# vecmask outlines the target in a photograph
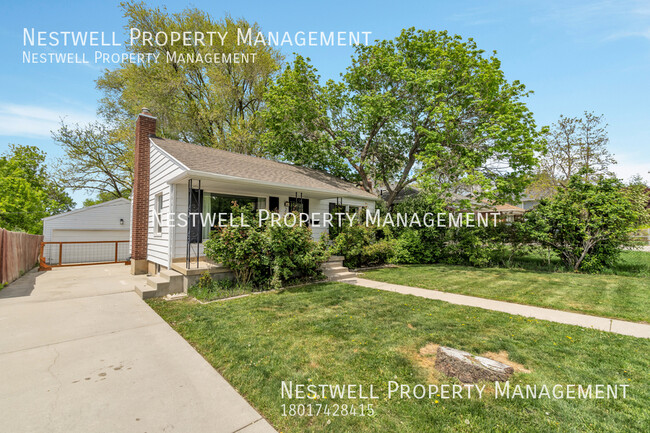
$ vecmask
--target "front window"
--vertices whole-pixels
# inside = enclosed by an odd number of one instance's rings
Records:
[[[229,215],[232,211],[233,203],[237,203],[239,206],[243,206],[253,204],[254,210],[266,208],[266,198],[262,197],[263,198],[254,197],[204,192],[203,208],[202,213],[205,215],[211,214],[215,225],[214,227],[203,226],[203,239],[208,239],[210,236],[210,231],[217,228],[218,220],[218,216],[220,213]]]

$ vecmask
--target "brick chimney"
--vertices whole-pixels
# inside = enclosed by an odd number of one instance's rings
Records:
[[[156,118],[149,112],[147,108],[143,108],[136,121],[134,159],[134,176],[132,196],[131,261],[131,274],[146,274],[148,270],[147,255],[149,207],[150,163],[150,136],[154,136],[156,131]]]

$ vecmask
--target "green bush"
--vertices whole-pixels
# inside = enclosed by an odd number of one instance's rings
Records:
[[[618,179],[602,177],[593,182],[585,181],[585,172],[581,172],[571,178],[566,188],[560,188],[552,198],[545,200],[526,214],[525,223],[521,226],[533,240],[554,250],[567,267],[575,271],[599,272],[613,266],[619,257],[622,246],[632,245],[631,233],[635,227],[648,222],[648,211],[644,208],[647,197],[641,197],[642,190],[633,188],[625,188]]]
[[[389,262],[393,256],[396,248],[396,240],[392,239],[383,239],[365,246],[362,251],[362,258],[363,266],[377,266],[385,264]]]
[[[360,221],[352,224],[344,224],[341,228],[332,248],[334,254],[341,255],[345,257],[344,265],[350,268],[357,268],[371,266],[377,266],[389,262],[395,250],[395,243],[388,228],[384,227],[382,228],[371,225],[368,225],[364,222]]]
[[[249,284],[259,289],[278,288],[288,281],[313,277],[319,274],[321,264],[327,260],[330,254],[324,242],[315,242],[311,236],[311,228],[297,224],[292,227],[283,224],[277,225],[265,224],[260,227],[254,215],[252,206],[240,207],[235,204],[232,209],[233,214],[242,214],[246,226],[239,227],[233,226],[222,227],[212,233],[211,239],[205,242],[204,250],[207,257],[226,266],[232,270],[239,285],[244,286]]]
[[[251,284],[257,287],[263,286],[265,281],[271,277],[269,268],[271,264],[267,241],[262,230],[258,225],[252,206],[239,206],[235,202],[231,210],[234,215],[241,214],[243,223],[241,227],[233,225],[222,227],[212,232],[211,238],[204,243],[204,252],[207,257],[228,267],[233,273],[237,282],[242,287]]]
[[[395,227],[393,231],[397,240],[395,254],[393,258],[394,263],[426,264],[435,263],[441,259],[445,244],[446,228],[418,226],[410,227]],[[427,213],[435,214],[446,211],[446,206],[443,200],[431,194],[421,193],[395,205],[392,214],[403,213],[411,215],[416,213],[421,217]]]
[[[292,227],[283,225],[268,225],[264,232],[268,245],[267,249],[269,253],[273,277],[275,277],[274,285],[277,286],[278,281],[282,283],[292,280],[319,276],[321,265],[330,258],[325,239],[320,242],[315,242],[312,238],[311,229],[305,226],[296,225]]]

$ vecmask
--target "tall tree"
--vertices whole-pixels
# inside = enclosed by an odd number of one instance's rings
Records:
[[[133,151],[134,133],[121,128],[110,127],[105,124],[96,122],[83,126],[77,125],[71,126],[62,124],[58,131],[53,132],[53,138],[63,149],[65,156],[58,161],[57,177],[60,183],[73,190],[83,190],[92,191],[98,194],[98,202],[108,201],[120,197],[128,198],[131,192],[133,179]]]
[[[607,149],[609,140],[603,115],[597,116],[592,112],[585,112],[583,117],[567,117],[563,116],[552,126],[547,134],[547,153],[540,158],[540,163],[535,180],[529,188],[529,192],[533,195],[544,197],[553,194],[556,187],[566,185],[572,176],[582,170],[585,180],[594,180],[603,175],[611,175],[609,167],[616,162]]]
[[[41,219],[47,216],[70,210],[74,207],[74,203],[62,187],[52,180],[45,167],[45,154],[35,146],[10,145],[10,151],[0,158],[0,214],[0,227],[10,230],[38,234],[42,232],[42,224]]]
[[[258,112],[264,107],[264,93],[279,67],[281,55],[276,49],[263,45],[238,44],[237,37],[238,28],[245,32],[251,27],[253,35],[260,30],[257,24],[251,24],[243,19],[234,19],[228,16],[221,20],[215,20],[206,12],[196,9],[188,9],[171,15],[165,8],[148,7],[143,3],[128,2],[122,4],[128,28],[136,28],[141,32],[172,34],[172,32],[201,32],[205,36],[213,32],[212,41],[206,36],[202,44],[184,45],[177,42],[172,44],[171,38],[163,45],[143,43],[141,37],[133,44],[127,44],[127,50],[134,54],[148,54],[159,55],[158,60],[141,64],[123,63],[119,68],[105,72],[97,81],[97,88],[104,92],[100,112],[108,118],[133,119],[146,105],[158,118],[159,135],[247,154],[260,154],[259,137],[263,129]],[[249,55],[248,61],[223,61],[223,57],[241,54]],[[217,61],[197,62],[198,55],[204,58],[216,55]],[[195,61],[186,61],[188,56],[193,56]],[[223,45],[219,36],[225,34]]]
[[[408,29],[392,40],[357,46],[350,66],[339,82],[331,80],[323,84],[309,60],[299,56],[282,74],[267,95],[268,106],[264,114],[268,131],[265,136],[266,148],[272,155],[299,164],[325,170],[361,184],[365,190],[372,191],[374,180],[388,190],[389,206],[404,187],[416,182],[430,189],[446,191],[460,183],[479,185],[482,197],[504,200],[523,191],[528,173],[536,163],[534,152],[543,148],[531,113],[521,100],[529,94],[521,83],[507,81],[495,56],[485,57],[472,39],[467,40],[442,32]]]

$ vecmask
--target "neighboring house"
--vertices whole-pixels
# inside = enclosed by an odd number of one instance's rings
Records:
[[[131,222],[131,202],[123,197],[114,200],[52,216],[43,219],[43,228],[44,242],[72,242],[125,241],[129,240]],[[98,261],[113,261],[115,256],[115,244],[67,244],[63,250],[64,263],[80,263]],[[58,256],[59,248],[46,245],[45,256],[49,263],[58,263]],[[120,248],[120,259],[128,259],[128,244],[122,244]]]
[[[182,142],[155,137],[156,119],[145,108],[136,121],[136,134],[132,221],[132,274],[159,274],[161,270],[172,270],[186,276],[196,276],[199,270],[218,273],[218,265],[210,264],[203,256],[203,241],[209,239],[211,227],[203,227],[200,222],[182,227],[175,215],[193,213],[207,214],[229,213],[232,201],[283,214],[296,210],[309,214],[328,212],[341,204],[351,211],[364,207],[373,210],[378,197],[361,189],[350,183],[316,170]],[[314,239],[327,231],[319,218],[310,221]],[[169,217],[173,213],[175,222],[171,225]],[[187,288],[188,278],[182,285]],[[169,271],[162,274],[169,277]]]
[[[526,196],[522,197],[521,202],[519,206],[525,210],[527,210],[531,209],[540,203],[540,198],[535,198],[531,196]]]
[[[502,205],[493,205],[491,206],[487,205],[483,208],[477,210],[477,212],[489,214],[494,213],[499,213],[500,219],[508,223],[510,223],[514,221],[525,213],[525,209],[521,207],[515,206],[507,203]]]

